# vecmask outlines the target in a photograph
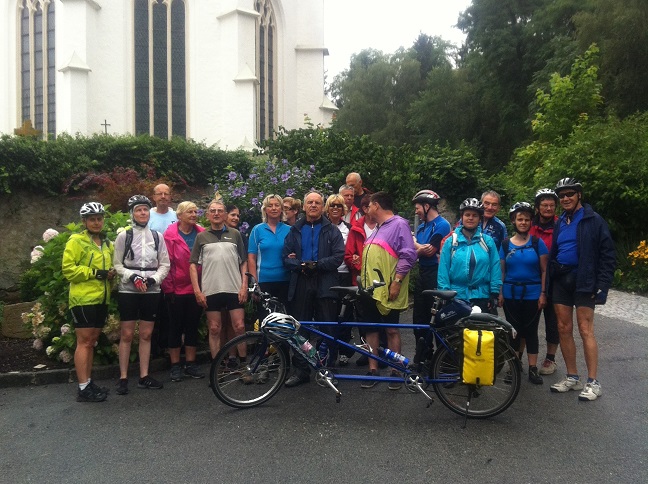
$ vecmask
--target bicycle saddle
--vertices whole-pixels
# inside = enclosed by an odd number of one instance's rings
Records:
[[[337,292],[341,295],[355,295],[358,293],[358,289],[360,289],[356,286],[332,286],[330,289]]]
[[[438,297],[444,300],[451,300],[457,295],[457,291],[447,290],[425,290],[421,293],[427,297]]]

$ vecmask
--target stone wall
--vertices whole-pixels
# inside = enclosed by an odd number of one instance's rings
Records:
[[[63,226],[79,218],[78,212],[81,201],[76,199],[62,196],[39,196],[29,193],[19,191],[8,195],[0,195],[0,300],[14,302],[19,298],[18,287],[20,276],[30,265],[30,254],[33,247],[41,243],[41,236],[46,229],[51,228],[61,231]]]

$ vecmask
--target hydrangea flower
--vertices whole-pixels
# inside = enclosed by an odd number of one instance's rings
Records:
[[[43,233],[42,237],[43,239],[46,243],[48,242],[60,234],[57,230],[50,228],[49,228]]]
[[[32,250],[30,255],[32,264],[39,260],[41,256],[42,258],[44,248],[42,246],[38,245],[37,245]]]
[[[65,363],[69,363],[72,359],[72,355],[70,353],[67,349],[63,349],[59,354],[59,359]]]
[[[38,351],[42,350],[43,348],[43,342],[42,340],[37,338],[37,339],[34,340],[33,344],[33,348]]]
[[[70,330],[71,328],[69,324],[63,324],[60,329],[61,335],[63,335],[67,334]]]

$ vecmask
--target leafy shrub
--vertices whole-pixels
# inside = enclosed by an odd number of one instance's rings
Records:
[[[145,175],[141,177],[137,171],[131,168],[115,167],[110,173],[81,173],[68,180],[63,189],[63,193],[67,195],[74,195],[92,192],[96,194],[94,198],[109,206],[114,210],[128,211],[127,200],[134,194],[151,195],[155,186],[162,183],[172,186],[176,191],[186,189],[186,183],[181,179],[181,186],[166,179],[157,177],[155,171],[152,167],[148,167]]]
[[[41,193],[60,194],[67,180],[79,174],[89,173],[108,174],[118,167],[134,169],[142,177],[146,177],[152,168],[156,176],[168,180],[173,184],[185,184],[202,186],[211,174],[223,172],[228,165],[238,171],[244,170],[249,162],[249,154],[242,151],[226,151],[197,142],[178,138],[167,140],[146,135],[136,136],[127,135],[117,136],[98,134],[91,136],[60,134],[55,140],[43,141],[32,138],[6,135],[0,136],[0,193],[9,193],[19,188]]]

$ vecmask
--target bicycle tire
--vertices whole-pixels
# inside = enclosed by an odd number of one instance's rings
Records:
[[[431,383],[440,401],[452,411],[464,417],[468,406],[467,415],[470,418],[480,419],[492,417],[499,414],[505,410],[515,401],[521,386],[521,365],[514,351],[505,341],[499,340],[496,347],[497,362],[494,386],[467,385],[461,382],[460,357],[460,346],[462,342],[461,338],[456,337],[447,341],[448,345],[452,351],[442,345],[435,354],[432,363],[432,378],[437,379],[444,379],[448,382]],[[472,394],[469,407],[468,402],[469,390]]]
[[[216,397],[222,402],[229,406],[240,409],[258,406],[273,397],[283,384],[286,378],[288,367],[288,356],[282,343],[270,340],[263,332],[248,332],[233,339],[222,347],[212,362],[210,373],[210,385]],[[243,364],[237,360],[237,367],[228,367],[228,362],[230,350],[242,344],[247,346],[247,360]]]

